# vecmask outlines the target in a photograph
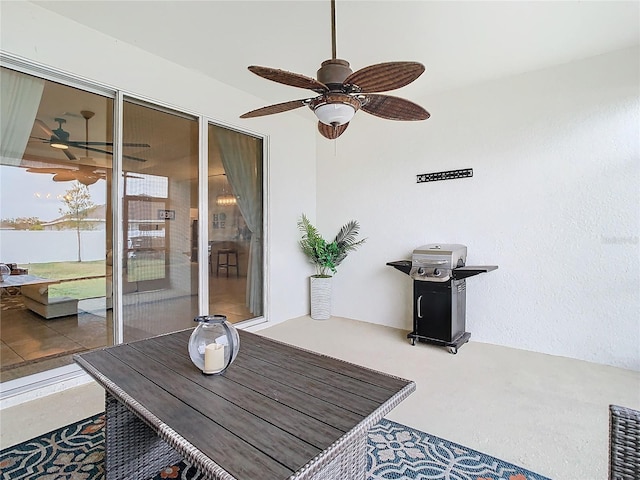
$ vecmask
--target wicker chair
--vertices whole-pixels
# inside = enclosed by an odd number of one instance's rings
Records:
[[[610,423],[609,480],[636,480],[640,479],[640,411],[638,411],[614,405],[610,405]]]

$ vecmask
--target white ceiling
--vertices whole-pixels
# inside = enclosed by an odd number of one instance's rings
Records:
[[[395,94],[415,101],[423,96],[496,78],[531,71],[640,44],[640,2],[598,1],[393,1],[337,0],[337,56],[349,61],[354,70],[376,63],[400,60],[419,61],[426,66],[426,73],[413,83]],[[279,68],[314,77],[322,61],[331,57],[330,0],[237,1],[37,1],[33,3],[125,42],[263,98],[267,104],[312,96],[299,89],[270,82],[254,75],[245,68],[251,64]]]

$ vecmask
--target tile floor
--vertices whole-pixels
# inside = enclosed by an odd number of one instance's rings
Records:
[[[71,363],[71,354],[107,345],[112,335],[110,324],[110,314],[97,315],[81,309],[83,302],[79,302],[79,313],[75,315],[46,320],[23,306],[20,294],[9,298],[2,297],[3,308],[0,317],[0,381],[6,381]]]
[[[0,383],[73,363],[72,354],[111,344],[113,336],[112,323],[112,310],[106,310],[104,299],[92,299],[79,302],[77,315],[46,320],[25,307],[19,295],[3,295],[0,299],[2,309],[0,315]],[[138,304],[134,301],[126,306],[127,323],[124,330],[125,340],[130,341],[193,326],[193,319],[197,314],[197,295]],[[225,314],[233,324],[254,317],[245,305],[246,277],[220,276],[210,276],[209,294],[210,312]]]

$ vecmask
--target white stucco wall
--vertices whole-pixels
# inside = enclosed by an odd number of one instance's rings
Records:
[[[78,239],[76,230],[70,229],[66,230],[45,230],[39,231],[17,230],[0,230],[0,258],[5,262],[27,265],[31,263],[35,263],[77,261],[78,255]],[[91,261],[104,260],[106,251],[104,230],[82,230],[80,234],[81,256],[82,261]],[[55,244],[55,248],[50,247]]]
[[[475,340],[640,370],[640,277],[639,260],[640,190],[639,49],[634,48],[426,98],[414,99],[433,114],[430,120],[415,123],[386,121],[359,112],[345,135],[338,140],[337,153],[332,142],[318,142],[318,225],[327,236],[352,217],[360,221],[367,244],[345,261],[334,281],[334,314],[411,330],[412,324],[412,284],[410,279],[384,262],[409,258],[414,247],[428,243],[461,243],[468,246],[468,265],[497,264],[498,271],[467,279],[467,329]],[[473,167],[474,178],[416,184],[417,174]],[[428,72],[417,81],[428,82]]]
[[[240,114],[265,102],[191,70],[184,68],[109,37],[27,2],[12,2],[2,2],[0,24],[0,48],[4,51],[50,67],[123,90],[128,93],[192,113],[203,114],[220,123],[268,135],[270,153],[267,173],[269,194],[268,215],[269,226],[268,237],[269,244],[268,259],[273,268],[269,268],[267,315],[271,321],[277,322],[305,314],[308,309],[306,284],[297,280],[306,275],[306,265],[303,258],[292,254],[297,248],[295,223],[301,211],[315,211],[315,130],[313,121],[307,122],[298,115],[267,117],[244,122],[238,118]],[[202,61],[215,62],[215,45],[210,56]]]
[[[640,369],[639,212],[640,157],[638,142],[638,48],[633,49],[416,100],[434,115],[427,122],[390,122],[359,112],[346,134],[335,143],[317,138],[314,122],[295,114],[240,121],[237,115],[265,102],[26,2],[2,2],[0,48],[4,51],[194,113],[201,113],[225,124],[246,127],[269,135],[268,198],[269,245],[268,316],[276,322],[308,313],[307,277],[312,271],[298,251],[296,221],[302,211],[311,215],[328,237],[350,218],[358,219],[369,242],[342,264],[335,282],[333,314],[407,329],[411,328],[411,280],[384,263],[409,257],[414,247],[429,242],[463,243],[469,247],[468,264],[498,264],[499,270],[467,280],[467,326],[473,340]],[[415,184],[415,174],[470,167],[475,171],[472,179]],[[428,72],[417,81],[428,82]]]

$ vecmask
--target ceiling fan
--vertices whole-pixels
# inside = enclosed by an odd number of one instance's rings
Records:
[[[32,173],[53,174],[53,181],[58,182],[72,181],[76,180],[84,185],[89,186],[106,177],[106,168],[82,164],[78,164],[68,168],[58,167],[28,168],[27,172]],[[61,141],[67,144],[67,149],[61,149],[70,160],[77,160],[76,156],[68,151],[68,146],[74,146],[78,148],[84,148],[86,157],[82,159],[85,161],[91,160],[89,157],[89,151],[96,151],[111,154],[110,152],[89,147],[89,145],[98,145],[113,146],[112,142],[88,142],[88,121],[94,116],[94,112],[84,110],[80,112],[85,120],[85,142],[69,142],[69,133],[62,130],[62,125],[66,120],[57,117],[56,120],[59,124],[59,128],[53,131],[51,137],[51,142]],[[146,144],[124,144],[131,146],[150,147]],[[123,155],[123,157],[141,161],[146,161],[146,160]],[[44,123],[39,120],[35,120],[42,126],[47,127]],[[124,176],[129,176],[126,172]]]
[[[88,186],[97,182],[98,180],[106,178],[106,173],[104,169],[82,165],[80,165],[76,168],[71,169],[65,168],[30,168],[26,171],[32,173],[53,174],[53,179],[54,182],[63,182],[76,180],[84,185]]]
[[[52,180],[56,182],[74,181],[75,180],[86,186],[92,185],[101,179],[106,179],[106,169],[98,167],[94,167],[82,165],[78,165],[78,168],[58,168],[54,167],[48,168],[28,168],[27,172],[31,173],[54,174]],[[141,176],[133,175],[128,172],[123,172],[123,177],[128,178],[134,178],[141,179]]]
[[[113,156],[113,152],[95,147],[113,147],[113,142],[88,142],[88,122],[95,114],[94,112],[82,109],[81,114],[85,120],[85,141],[78,141],[70,140],[70,134],[63,129],[63,125],[67,120],[59,117],[54,119],[58,124],[58,128],[51,130],[41,119],[36,119],[34,123],[50,138],[32,137],[45,143],[48,143],[51,147],[59,149],[66,155],[69,160],[77,160],[77,158],[73,153],[69,151],[69,147],[85,149],[86,154],[88,158],[88,151],[103,153]],[[128,147],[149,148],[151,145],[144,143],[123,143],[123,147]],[[123,155],[123,158],[144,162],[147,160],[140,158],[128,155]]]
[[[391,120],[412,121],[429,119],[430,115],[424,108],[403,98],[386,95],[378,95],[377,93],[398,89],[414,81],[426,70],[422,63],[402,61],[382,63],[369,66],[354,72],[350,69],[349,62],[336,57],[335,0],[331,1],[332,58],[323,62],[317,73],[317,79],[279,69],[259,66],[249,66],[248,69],[255,74],[272,81],[314,91],[318,96],[266,106],[243,114],[239,118],[250,118],[279,113],[307,106],[315,113],[318,119],[318,130],[325,138],[334,139],[338,137],[345,131],[356,112],[361,110],[378,117]]]

